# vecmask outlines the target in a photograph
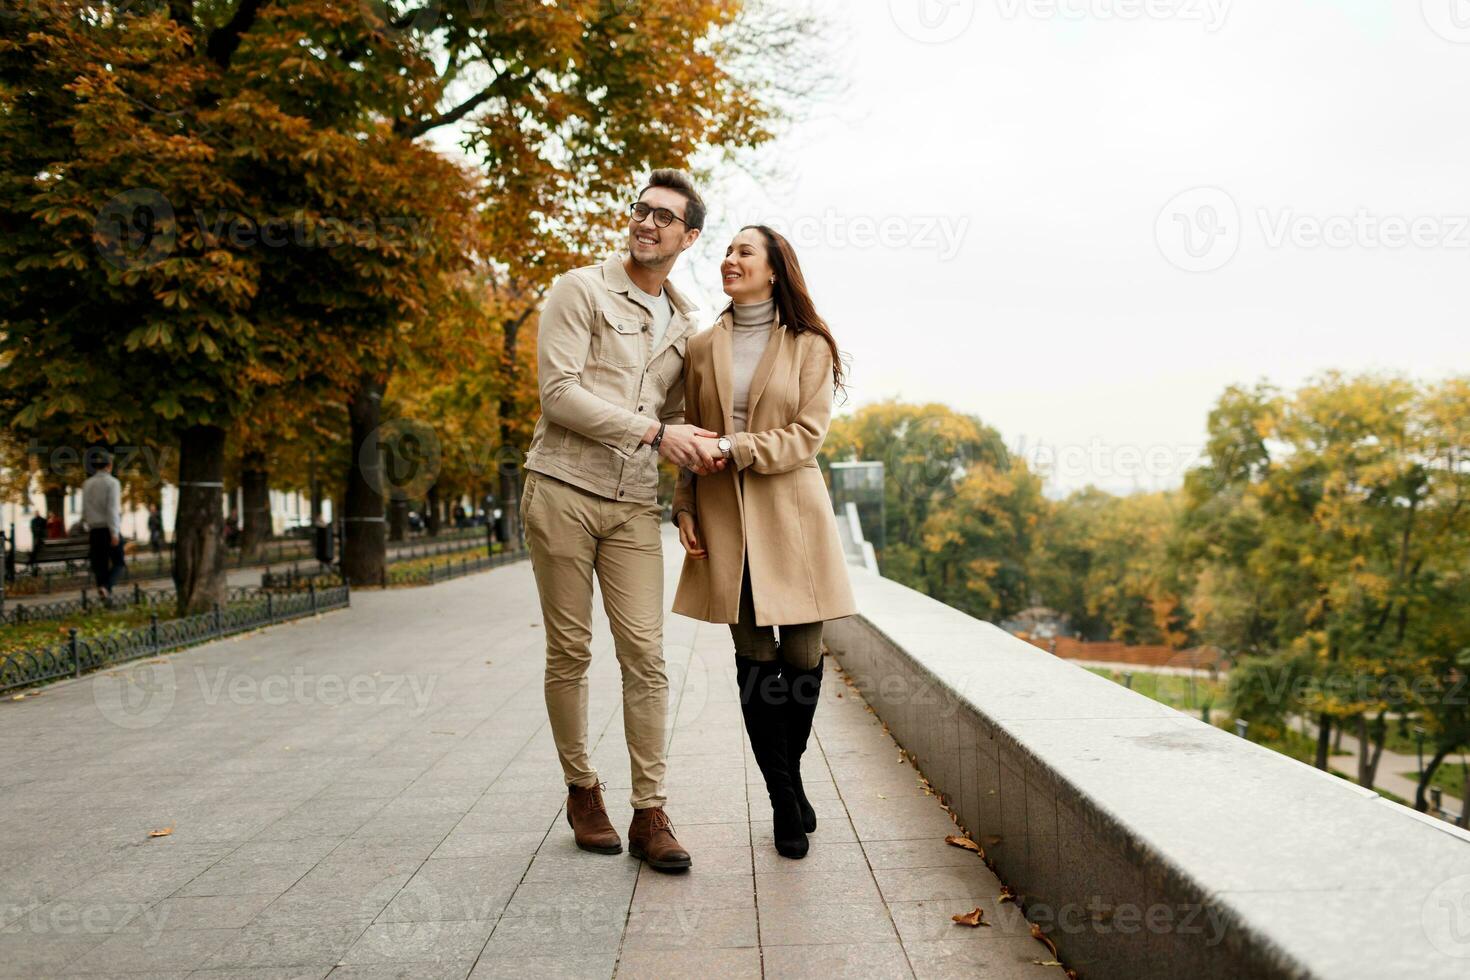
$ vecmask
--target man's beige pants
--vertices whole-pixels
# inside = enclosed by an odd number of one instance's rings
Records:
[[[668,684],[663,659],[663,561],[659,511],[657,504],[613,501],[537,472],[528,472],[520,506],[541,603],[546,636],[545,697],[553,735],[567,784],[590,787],[599,781],[590,759],[588,745],[588,683],[586,674],[591,658],[593,573],[600,584],[622,674],[624,730],[631,763],[633,808],[664,806],[665,733]]]

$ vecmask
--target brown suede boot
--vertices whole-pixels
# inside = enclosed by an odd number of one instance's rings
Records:
[[[575,843],[579,848],[590,852],[606,854],[618,854],[622,852],[622,844],[607,814],[602,796],[600,785],[585,787],[570,785],[566,809],[567,819],[574,832]]]
[[[633,856],[645,860],[653,868],[664,871],[686,870],[692,866],[691,857],[675,838],[671,821],[660,806],[642,809],[636,809],[629,830],[629,853]]]

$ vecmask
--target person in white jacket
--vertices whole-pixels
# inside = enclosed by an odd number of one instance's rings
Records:
[[[82,489],[83,521],[88,529],[90,562],[99,593],[105,598],[109,598],[123,567],[123,555],[121,533],[121,484],[112,474],[112,457],[103,452],[97,459],[95,471],[84,483]]]

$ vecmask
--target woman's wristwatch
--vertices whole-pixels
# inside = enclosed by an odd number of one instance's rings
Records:
[[[720,436],[717,441],[717,447],[725,458],[729,459],[733,458],[733,444],[731,439],[727,436]]]

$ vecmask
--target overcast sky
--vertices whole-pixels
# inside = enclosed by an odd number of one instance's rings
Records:
[[[764,185],[733,176],[716,185],[705,246],[682,259],[675,280],[702,293],[709,316],[720,307],[717,260],[738,224],[762,218],[793,235],[820,309],[852,358],[852,406],[888,397],[941,402],[980,416],[1032,460],[1050,461],[1052,494],[1093,483],[1116,491],[1176,485],[1202,441],[1207,412],[1225,386],[1264,378],[1288,388],[1323,370],[1388,370],[1428,379],[1467,371],[1466,307],[1470,297],[1470,2],[1463,0],[1016,0],[860,0],[822,5],[843,38],[834,61],[847,80],[845,95],[761,154],[789,176]]]

